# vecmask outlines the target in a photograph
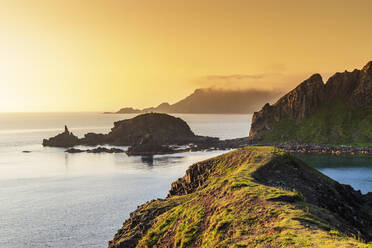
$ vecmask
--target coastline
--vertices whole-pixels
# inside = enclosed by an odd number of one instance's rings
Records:
[[[314,144],[282,144],[278,145],[273,145],[276,147],[284,150],[290,152],[303,153],[334,154],[332,155],[350,154],[352,155],[357,154],[372,154],[372,147],[368,146],[356,146],[338,145],[334,145]]]

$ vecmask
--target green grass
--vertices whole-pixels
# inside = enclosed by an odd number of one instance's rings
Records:
[[[205,162],[214,166],[212,173],[208,178],[205,186],[190,194],[186,195],[169,197],[164,201],[155,201],[145,204],[140,208],[162,208],[167,205],[172,207],[167,211],[157,217],[148,231],[141,239],[137,247],[203,247],[207,248],[230,247],[318,247],[340,248],[355,247],[371,247],[355,238],[343,234],[333,225],[337,222],[331,213],[326,210],[304,202],[302,196],[299,192],[278,187],[274,187],[261,184],[252,175],[256,170],[274,159],[285,161],[295,159],[289,154],[271,147],[251,147],[234,151]],[[294,197],[294,202],[273,201],[269,199],[284,197]],[[327,178],[314,169],[314,176]]]
[[[293,120],[289,118],[278,121],[280,122],[272,123],[273,131],[264,137],[264,141],[270,143],[278,143],[295,142],[313,144],[349,145],[362,146],[372,146],[372,107],[364,108],[357,108],[351,109],[346,104],[341,101],[337,101],[322,107],[314,114],[314,115],[300,123],[297,123]]]

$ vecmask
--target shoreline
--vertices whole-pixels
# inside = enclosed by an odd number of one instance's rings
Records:
[[[308,144],[301,144],[303,145],[295,144],[284,144],[280,145],[270,145],[281,149],[282,149],[289,152],[304,153],[327,154],[338,155],[345,154],[349,154],[353,155],[358,154],[363,154],[368,155],[372,154],[372,147],[364,146],[358,147],[360,146],[351,146],[341,145],[339,146],[315,144],[312,145]]]

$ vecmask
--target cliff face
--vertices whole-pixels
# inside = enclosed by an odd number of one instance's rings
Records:
[[[371,230],[372,220],[369,195],[362,195],[348,186],[339,184],[286,153],[270,147],[251,147],[237,150],[221,156],[192,165],[187,171],[185,176],[173,183],[167,199],[154,200],[141,206],[131,214],[109,244],[109,248],[136,247],[330,247],[364,247],[362,240],[370,240],[372,236]]]
[[[273,105],[266,104],[261,111],[254,113],[250,132],[250,137],[256,142],[272,142],[276,143],[287,142],[299,142],[340,144],[361,143],[372,143],[372,118],[371,114],[372,102],[372,60],[361,70],[355,70],[352,72],[337,73],[333,76],[324,84],[320,75],[316,73],[280,99]],[[352,128],[347,122],[353,122]]]

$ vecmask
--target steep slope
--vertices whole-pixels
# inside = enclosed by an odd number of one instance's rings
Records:
[[[174,182],[167,198],[151,201],[139,207],[124,224],[109,244],[109,248],[136,247],[300,247],[368,247],[360,240],[370,240],[372,236],[372,222],[371,209],[367,207],[366,200],[361,194],[344,185],[339,184],[286,153],[271,147],[251,147],[237,150],[221,156],[192,165],[187,171],[185,176]]]
[[[273,105],[266,104],[261,111],[254,113],[250,132],[250,136],[256,144],[260,142],[269,143],[300,143],[364,145],[372,145],[372,62],[370,62],[361,70],[355,70],[352,72],[337,73],[333,76],[324,84],[320,74],[315,74],[280,99]]]

